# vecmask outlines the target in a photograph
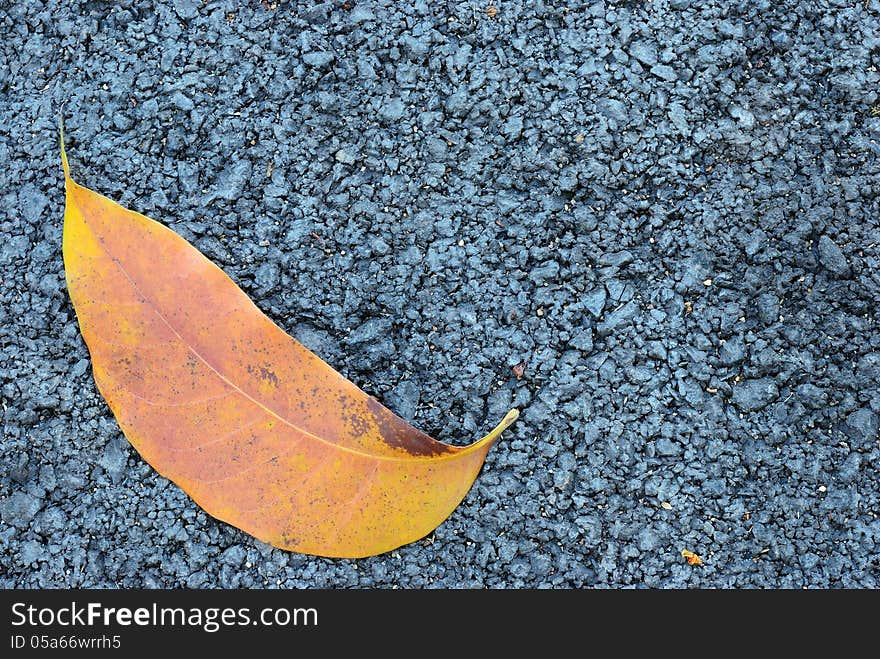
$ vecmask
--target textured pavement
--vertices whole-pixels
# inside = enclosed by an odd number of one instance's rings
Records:
[[[699,2],[690,0],[460,3],[332,2],[13,2],[0,0],[0,369],[3,433],[0,449],[0,586],[10,587],[709,588],[880,588],[880,445],[880,333],[880,1]],[[465,445],[485,433],[513,406],[523,415],[495,447],[465,502],[430,537],[387,554],[363,560],[333,560],[282,552],[212,518],[136,455],[97,392],[64,281],[61,240],[64,197],[56,129],[63,108],[72,174],[81,183],[172,227],[228,272],[269,316],[342,373],[425,432],[444,441]],[[680,554],[686,548],[704,562],[691,567]]]

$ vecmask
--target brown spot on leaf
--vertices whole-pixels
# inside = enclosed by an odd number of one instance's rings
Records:
[[[370,397],[366,403],[367,410],[378,429],[383,440],[392,447],[401,449],[413,455],[426,456],[434,456],[454,451],[452,447],[436,441],[409,425],[402,419],[395,415],[382,405],[374,398]]]
[[[260,367],[260,373],[261,379],[269,381],[274,387],[278,387],[279,380],[276,374],[271,370],[264,367]]]
[[[352,434],[355,438],[359,438],[368,432],[370,427],[367,421],[362,417],[356,414],[349,414],[347,417]]]

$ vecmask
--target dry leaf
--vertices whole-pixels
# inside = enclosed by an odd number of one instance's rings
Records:
[[[158,472],[176,483],[210,514],[282,549],[332,557],[360,557],[382,553],[425,536],[446,519],[468,492],[492,444],[519,414],[513,409],[490,434],[468,447],[455,447],[434,440],[389,411],[276,326],[223,271],[172,230],[77,184],[70,178],[62,134],[61,150],[66,186],[63,250],[67,285],[92,362],[95,381],[129,441]]]
[[[681,554],[687,561],[689,565],[702,565],[702,559],[694,553],[686,549],[682,550]]]

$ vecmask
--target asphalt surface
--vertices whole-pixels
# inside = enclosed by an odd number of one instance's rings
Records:
[[[880,498],[878,478],[880,239],[880,8],[879,0],[575,2],[385,3],[354,0],[316,4],[209,2],[0,2],[0,273],[0,364],[3,434],[0,450],[0,587],[224,587],[880,588]],[[268,315],[349,378],[421,429],[444,441],[463,445],[479,437],[515,406],[523,415],[493,449],[466,501],[430,537],[384,555],[362,560],[330,560],[276,550],[212,518],[136,455],[98,394],[64,281],[61,238],[64,197],[56,129],[63,107],[72,171],[77,181],[171,226],[227,271]],[[683,548],[700,555],[703,565],[688,565]]]

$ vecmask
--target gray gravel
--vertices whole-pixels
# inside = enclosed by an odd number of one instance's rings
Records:
[[[876,0],[497,2],[494,17],[484,3],[329,2],[304,4],[185,0],[170,2],[48,2],[0,1],[0,196],[0,368],[3,423],[0,468],[0,587],[40,587],[880,587],[880,502],[878,474],[880,239],[880,2]],[[98,394],[64,283],[61,244],[63,197],[56,124],[63,105],[73,172],[80,182],[172,226],[228,272],[270,316],[348,377],[424,430],[445,441],[468,444],[516,405],[523,416],[495,447],[467,500],[429,538],[379,557],[355,561],[322,559],[275,550],[210,517],[136,455]],[[680,550],[696,551],[705,564],[688,566]]]

